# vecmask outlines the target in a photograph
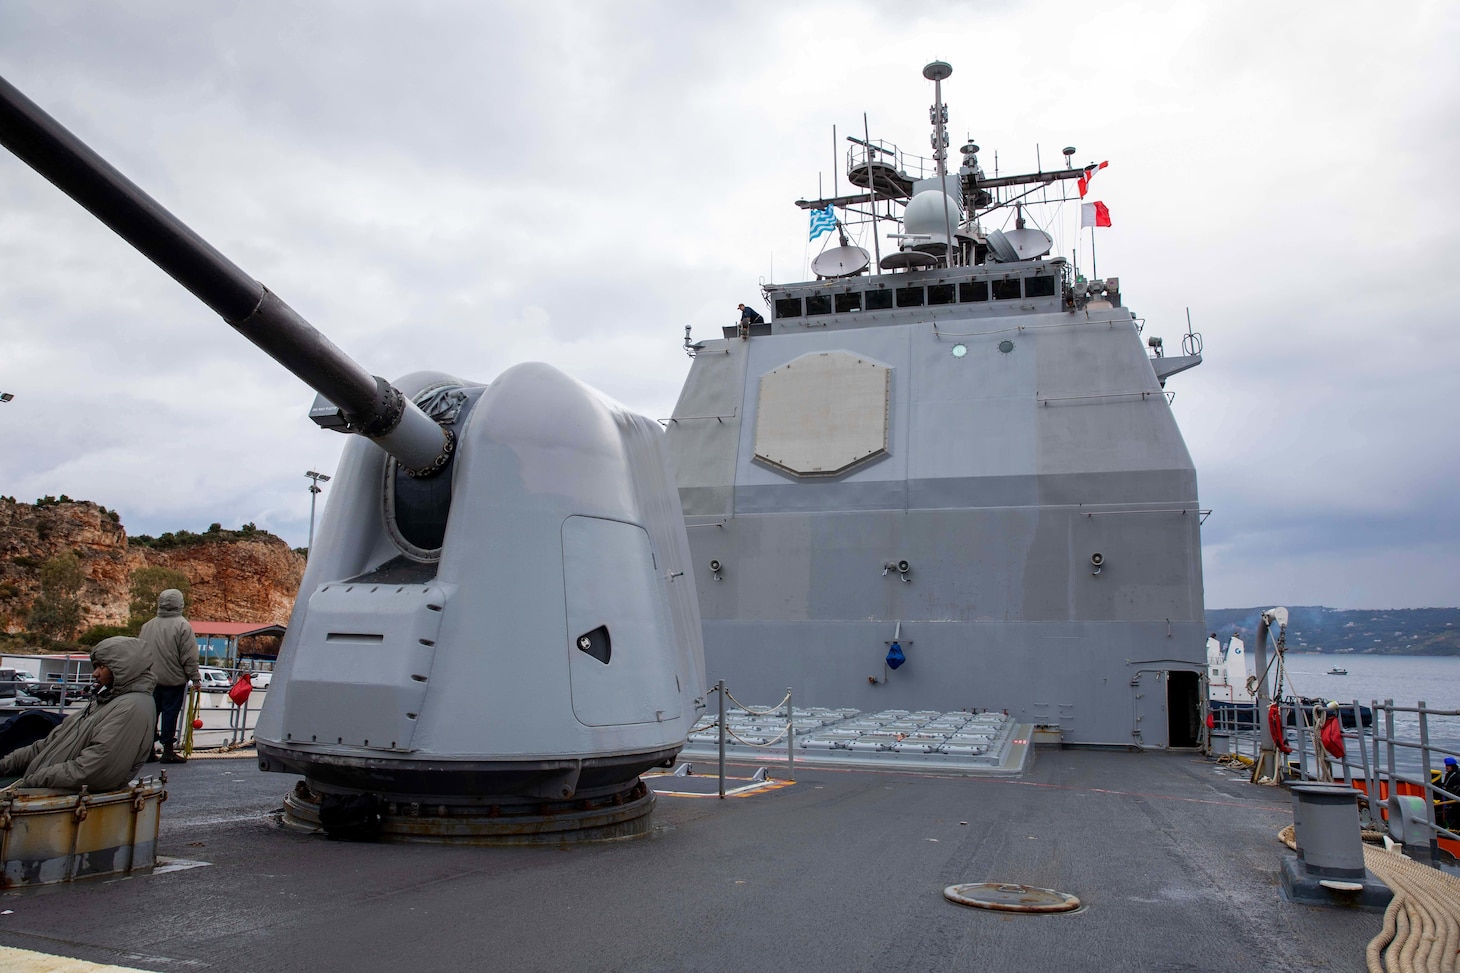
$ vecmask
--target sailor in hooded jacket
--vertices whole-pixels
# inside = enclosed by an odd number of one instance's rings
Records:
[[[68,717],[45,738],[0,759],[0,776],[23,775],[14,786],[28,788],[51,788],[76,791],[85,786],[94,792],[118,789],[131,780],[152,751],[152,735],[156,717],[152,693],[154,682],[148,650],[140,638],[110,637],[92,649],[93,677],[101,688],[83,710]]]
[[[139,637],[147,646],[151,656],[151,667],[155,678],[154,701],[160,720],[156,737],[163,745],[162,761],[166,763],[182,763],[187,759],[175,752],[178,718],[185,700],[187,683],[191,681],[195,687],[201,685],[198,645],[191,624],[183,617],[184,597],[178,589],[166,589],[159,594],[157,615],[142,626]]]

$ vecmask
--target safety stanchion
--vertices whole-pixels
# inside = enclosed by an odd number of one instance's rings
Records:
[[[717,681],[716,690],[718,697],[718,752],[719,798],[724,799],[726,795],[725,785],[726,763],[726,694],[724,680]]]

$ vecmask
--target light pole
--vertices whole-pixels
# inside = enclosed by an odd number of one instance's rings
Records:
[[[311,495],[311,512],[308,550],[312,552],[312,548],[314,528],[316,499],[318,494],[322,492],[318,484],[322,482],[328,482],[332,477],[312,470],[306,472],[305,476],[312,480],[309,488]]]

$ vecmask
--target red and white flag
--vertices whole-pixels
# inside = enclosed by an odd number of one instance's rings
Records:
[[[1094,202],[1081,204],[1081,227],[1108,227],[1112,226],[1108,207],[1102,202],[1096,201]]]
[[[1092,164],[1084,168],[1083,174],[1077,180],[1078,191],[1081,198],[1086,196],[1090,182],[1098,171],[1108,166],[1108,161],[1103,161],[1098,164]]]

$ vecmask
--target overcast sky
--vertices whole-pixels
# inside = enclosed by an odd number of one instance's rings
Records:
[[[932,88],[919,72],[934,57],[955,67],[944,87],[955,147],[971,135],[1004,173],[1060,164],[1060,147],[1077,146],[1076,162],[1111,161],[1092,186],[1114,219],[1098,240],[1100,276],[1120,276],[1124,300],[1174,352],[1189,308],[1207,360],[1170,381],[1175,410],[1200,475],[1207,605],[1308,604],[1361,608],[1460,605],[1457,263],[1460,259],[1460,4],[1045,4],[429,2],[4,2],[0,7],[0,72],[367,367],[388,377],[429,368],[484,382],[517,361],[546,360],[655,419],[669,415],[687,368],[682,329],[711,338],[766,281],[807,277],[806,215],[791,203],[832,189],[849,134],[861,129],[921,154]],[[253,522],[303,546],[310,516],[305,469],[333,471],[343,441],[307,420],[312,393],[27,167],[0,152],[0,391],[0,493],[26,500],[61,492],[118,509],[131,534]],[[1076,212],[1049,214],[1062,253],[1077,246]]]

